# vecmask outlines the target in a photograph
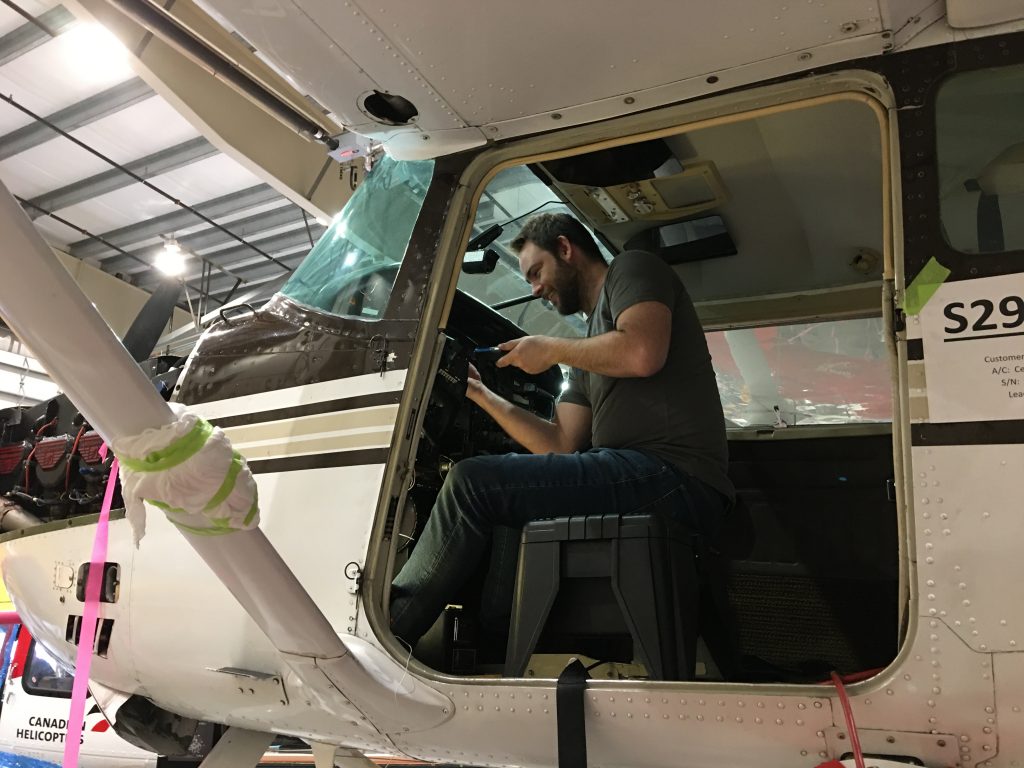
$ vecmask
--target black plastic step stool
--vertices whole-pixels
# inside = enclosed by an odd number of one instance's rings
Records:
[[[543,632],[546,638],[555,636],[565,652],[580,652],[573,644],[576,638],[614,634],[623,623],[632,641],[633,652],[642,661],[651,679],[682,680],[693,679],[699,607],[699,587],[692,534],[668,515],[657,513],[625,516],[615,514],[564,517],[530,522],[523,528],[510,636],[504,672],[509,677],[522,677]],[[588,587],[598,581],[609,583],[611,597],[603,597]],[[559,596],[558,610],[551,611]]]

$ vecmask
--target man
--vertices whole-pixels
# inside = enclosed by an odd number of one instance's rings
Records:
[[[558,403],[554,421],[546,421],[514,405],[487,389],[473,369],[466,394],[532,455],[481,456],[459,462],[447,476],[421,539],[392,586],[391,617],[393,633],[412,645],[431,626],[457,588],[469,578],[490,543],[496,525],[517,530],[531,520],[582,512],[631,514],[664,508],[695,531],[713,537],[735,493],[727,476],[728,462],[723,413],[704,335],[689,296],[673,270],[652,253],[626,251],[607,266],[590,234],[577,220],[565,214],[541,214],[529,220],[511,245],[534,295],[550,301],[563,316],[581,311],[589,317],[586,339],[529,336],[502,343],[498,367],[512,366],[537,374],[560,362],[572,367],[569,386]],[[481,613],[500,623],[509,621],[517,551],[495,545]]]

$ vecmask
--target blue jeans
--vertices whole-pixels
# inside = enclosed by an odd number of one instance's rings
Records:
[[[658,457],[635,450],[597,448],[582,453],[564,454],[484,456],[467,459],[456,464],[447,476],[425,528],[410,557],[393,582],[391,593],[391,624],[394,634],[413,646],[431,626],[460,587],[472,576],[493,538],[492,557],[484,587],[480,617],[492,631],[507,626],[511,610],[521,528],[532,520],[580,514],[638,514],[664,508],[694,532],[713,538],[724,516],[726,500],[721,494]]]

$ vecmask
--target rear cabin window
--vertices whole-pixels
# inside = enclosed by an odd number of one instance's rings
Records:
[[[1024,64],[1010,67],[980,70],[955,75],[942,85],[937,96],[936,107],[940,207],[942,231],[949,244],[958,251],[973,254],[995,253],[1024,249]]]
[[[33,640],[29,651],[22,678],[25,691],[30,694],[47,696],[70,697],[74,679],[73,672],[65,666],[37,642]]]

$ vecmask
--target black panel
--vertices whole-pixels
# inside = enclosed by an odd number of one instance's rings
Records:
[[[995,421],[959,422],[920,424],[911,424],[911,439],[913,445],[930,446],[1013,444],[1024,444],[1024,420],[1002,420]]]
[[[733,561],[729,592],[737,618],[745,676],[750,679],[813,679],[833,668],[845,673],[886,666],[897,652],[898,547],[897,506],[888,499],[886,485],[893,476],[893,449],[890,435],[730,442],[731,476],[737,489],[738,503],[749,513],[756,537],[751,553]]]
[[[631,182],[644,178],[652,178],[656,170],[674,155],[665,140],[655,139],[647,141],[599,150],[576,156],[551,160],[544,163],[544,167],[558,182],[580,185],[601,187],[614,186]]]
[[[908,360],[923,360],[924,356],[923,343],[922,339],[909,339],[907,342],[907,352]]]

